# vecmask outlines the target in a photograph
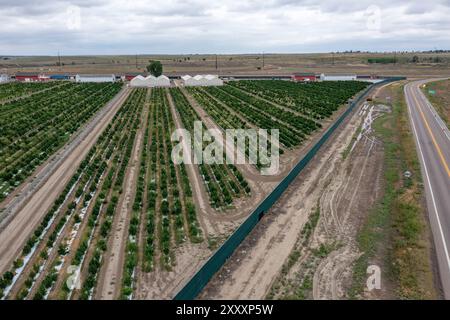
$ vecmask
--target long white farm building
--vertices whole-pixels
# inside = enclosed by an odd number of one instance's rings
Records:
[[[93,82],[99,83],[104,82],[115,82],[116,78],[114,74],[109,75],[91,74],[85,74],[83,75],[77,74],[75,78],[75,81],[80,83]]]
[[[357,80],[357,75],[355,74],[326,74],[322,73],[320,76],[320,80],[323,81],[352,81]]]
[[[193,77],[190,76],[190,75],[186,75],[181,77],[182,83],[185,86],[222,86],[223,84],[223,80],[222,80],[217,76],[219,75],[197,75]]]
[[[139,75],[135,77],[130,81],[130,86],[133,87],[169,87],[170,85],[170,80],[167,76],[163,75],[159,76],[160,77],[155,77],[152,75],[145,77]]]

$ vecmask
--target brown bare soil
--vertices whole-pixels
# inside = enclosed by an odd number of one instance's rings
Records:
[[[393,75],[405,75],[409,77],[446,76],[450,75],[450,53],[409,53],[397,54],[397,64],[369,64],[367,59],[377,57],[392,57],[394,54],[349,52],[349,53],[276,54],[264,54],[264,67],[262,54],[222,55],[217,55],[217,70],[216,66],[216,55],[144,55],[98,56],[61,56],[61,61],[64,65],[60,67],[56,67],[57,57],[17,57],[0,63],[0,68],[5,68],[10,73],[21,71],[30,71],[56,73],[106,73],[144,72],[150,60],[161,60],[166,74],[179,75],[196,73],[241,74],[291,74],[295,72],[324,72]],[[414,55],[418,55],[420,63],[410,63]],[[428,60],[438,57],[443,62],[433,63]]]

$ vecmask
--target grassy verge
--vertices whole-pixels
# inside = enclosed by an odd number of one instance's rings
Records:
[[[436,110],[442,119],[447,125],[450,129],[450,79],[446,80],[438,81],[428,83],[422,90],[433,105]],[[430,94],[430,90],[435,92]]]
[[[423,199],[423,188],[421,178],[420,167],[409,123],[407,108],[403,94],[403,86],[396,85],[389,87],[394,104],[391,113],[377,120],[373,125],[378,138],[382,140],[385,149],[384,162],[384,182],[385,188],[383,197],[369,215],[363,227],[358,234],[358,243],[362,254],[354,266],[353,285],[350,291],[350,298],[361,298],[364,290],[367,277],[366,270],[371,261],[382,261],[382,276],[394,285],[392,295],[401,299],[428,299],[436,297],[431,263],[428,224]],[[405,178],[403,174],[407,170],[413,174],[410,178]]]

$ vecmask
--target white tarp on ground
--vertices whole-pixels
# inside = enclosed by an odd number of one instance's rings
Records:
[[[130,81],[130,86],[133,87],[169,87],[170,85],[170,79],[166,76],[162,75],[158,77],[155,77],[152,75],[145,77],[138,75]]]
[[[219,75],[197,75],[193,77],[189,76],[190,75],[186,75],[181,77],[182,82],[184,86],[219,86],[223,85],[223,80],[222,80],[217,76]]]

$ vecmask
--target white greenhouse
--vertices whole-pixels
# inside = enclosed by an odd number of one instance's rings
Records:
[[[190,75],[186,75],[181,77],[182,83],[185,86],[219,86],[223,85],[223,80],[222,80],[217,76],[219,75],[197,75],[193,77],[190,76]]]
[[[357,80],[357,75],[355,74],[323,74],[323,72],[320,76],[320,80],[323,81],[352,81]]]
[[[83,75],[77,74],[74,81],[83,83],[90,82],[100,83],[103,82],[115,82],[115,76],[114,74],[108,75],[103,75],[97,74],[99,75],[93,74],[87,74]]]
[[[130,81],[130,86],[133,87],[169,87],[170,85],[170,79],[166,76],[162,75],[158,77],[155,77],[152,75],[145,77],[138,75]]]

